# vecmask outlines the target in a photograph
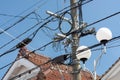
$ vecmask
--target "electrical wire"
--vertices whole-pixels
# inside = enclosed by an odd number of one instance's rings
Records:
[[[29,51],[29,56],[32,52],[33,53],[36,51],[40,50],[49,45],[53,43],[55,41],[52,41],[42,46],[41,47],[34,50],[30,52]],[[0,68],[0,70],[1,70],[8,66],[21,59],[26,57],[28,55],[24,55],[23,57],[22,55],[22,58],[17,59],[14,61]]]
[[[0,53],[0,57],[1,57],[16,50],[19,48],[23,47],[29,44],[32,40],[33,39],[27,38],[25,39],[21,42],[20,42],[16,45],[10,49],[5,52],[1,54]],[[32,47],[31,46],[31,48],[32,48]]]
[[[116,40],[120,39],[120,36],[118,36],[113,38],[108,42],[113,42],[111,41]],[[0,70],[10,65],[10,64],[14,64],[12,63],[14,62],[10,63],[0,68]],[[92,46],[89,48],[93,48],[102,44],[96,44]],[[50,43],[49,43],[38,49],[36,50],[39,50],[44,47],[52,43],[51,41]],[[112,46],[106,48],[111,48],[120,46],[120,45],[115,45],[117,46]],[[95,49],[91,51],[101,50],[101,48],[97,49]],[[35,49],[33,52],[36,51]]]
[[[29,54],[30,54],[36,51],[40,50],[51,44],[58,41],[52,41],[42,46],[43,46],[30,52]],[[0,68],[0,70],[4,69],[6,67],[12,64],[16,61],[12,62]],[[10,50],[5,52],[5,53],[2,54],[2,56],[9,53]],[[22,58],[26,57],[26,55],[19,59],[16,60],[17,61],[18,60],[22,59]],[[58,40],[59,41],[59,40]],[[15,48],[15,47],[14,47]],[[15,50],[16,50],[16,49]],[[6,52],[7,52],[7,53]]]
[[[5,16],[17,18],[23,18],[25,16],[18,16],[6,14],[0,13],[1,16]],[[27,17],[27,19],[35,19],[36,20],[38,18],[31,17]]]
[[[80,6],[80,5],[76,5],[78,6],[71,7],[70,9],[66,10],[66,12],[70,11],[71,10]],[[89,0],[85,2],[81,4],[82,5],[81,6],[86,4],[94,0]],[[73,6],[75,4],[79,4],[79,1],[70,5]]]
[[[89,25],[90,27],[91,25],[95,24],[108,18],[109,18],[115,15],[112,15],[112,16],[105,18],[103,20],[97,21],[96,22]],[[97,47],[95,47],[101,45],[101,44],[97,44],[93,46],[91,48]],[[120,13],[115,14],[116,15]],[[111,41],[116,39],[113,39]],[[116,38],[117,39],[117,38]]]
[[[39,30],[43,27],[45,27],[43,26],[50,22],[53,18],[50,20],[49,20],[43,24],[42,23],[41,27],[39,27],[36,31],[29,35],[29,36],[33,35],[32,39],[33,39]],[[8,53],[13,51],[17,49],[11,50],[11,49],[1,54],[0,57],[4,56],[4,55],[8,54]],[[36,24],[35,26],[39,24],[40,23]],[[5,31],[4,30],[4,32],[5,32]],[[14,39],[15,39],[15,38],[14,37]]]
[[[4,30],[5,31],[6,31],[15,26],[15,25],[23,20],[34,12],[34,11],[30,13],[21,19],[16,22],[12,25]],[[60,12],[68,8],[69,7],[71,6],[69,6],[57,12],[56,13]],[[77,6],[74,7],[66,11],[67,12],[72,9],[79,7]],[[0,34],[4,33],[5,32],[0,32]],[[80,5],[83,5],[87,3],[87,2],[83,4]],[[39,9],[38,7],[35,11]],[[76,2],[77,3],[80,1]],[[91,1],[92,0],[90,0],[90,1]],[[72,5],[73,5],[73,4],[72,3]]]
[[[41,2],[41,0],[37,2],[28,8],[17,15],[18,16],[24,13],[33,7],[37,5],[37,4],[42,2],[43,0]],[[9,20],[4,23],[5,24],[0,25],[0,27],[3,26],[9,22],[15,19],[13,18]],[[36,11],[38,9],[37,7]],[[35,11],[34,9],[33,13]],[[42,6],[42,5],[41,4],[41,6]],[[40,6],[39,7],[40,9]]]
[[[70,30],[67,32],[63,32],[62,30],[62,26],[61,25],[63,21],[62,17],[64,17],[66,13],[68,13],[71,17],[71,18],[73,22],[73,17],[72,16],[69,12],[66,12],[62,14],[60,20],[59,18],[59,23],[58,27],[61,33],[64,34],[68,34],[72,31],[73,27],[71,26]],[[71,25],[72,25],[71,21],[66,21]]]
[[[47,21],[42,25],[41,26],[41,27],[37,29],[34,33],[35,36],[36,34],[39,30],[39,29],[54,19],[53,17],[52,19],[51,19]],[[58,13],[64,10],[65,9],[69,8],[67,7],[61,10],[56,12],[57,13]],[[48,17],[43,20],[46,20],[48,19],[52,16],[48,16]],[[78,2],[77,1],[77,3],[78,3]]]
[[[8,28],[4,29],[4,31],[1,31],[0,34],[5,33],[3,32],[6,31],[13,27],[17,24],[24,20],[25,19],[27,19],[25,18],[32,14],[34,13],[32,12],[28,14],[20,19],[10,26]]]
[[[34,13],[36,17],[36,20],[38,20],[39,23],[39,20],[43,20],[41,16],[35,12]],[[40,18],[40,19],[39,19]]]
[[[47,27],[49,26],[43,26],[46,28],[50,30],[54,31],[58,30],[58,27],[53,29],[54,28]]]
[[[42,29],[42,31],[48,38],[53,39],[54,36],[50,34],[52,34],[52,31],[49,31],[48,28],[46,29]]]
[[[1,54],[0,55],[1,58],[3,56],[14,51],[17,49],[15,45],[14,47],[13,47],[5,52]]]
[[[112,40],[111,38],[111,41],[117,39],[119,39],[120,37],[120,36],[116,37],[115,36]],[[93,46],[93,47],[98,46],[101,44],[97,44]],[[104,20],[107,18],[104,18],[99,21]],[[92,50],[94,51],[98,50],[96,49],[97,50]],[[116,15],[117,15],[117,14],[116,13]],[[118,46],[119,46],[119,45],[118,44]],[[115,46],[114,45],[114,47],[115,47]],[[112,48],[112,47],[111,46],[111,48]],[[91,47],[91,48],[92,48],[92,47]]]
[[[16,46],[11,49],[1,54],[0,57],[1,57],[17,49]],[[49,22],[44,23],[41,27],[40,27],[35,31],[37,32],[34,32],[34,36],[31,38],[33,39],[39,30],[40,29],[43,27],[45,26],[43,25],[45,25]],[[32,34],[29,36],[33,35],[33,32]],[[5,31],[4,30],[4,32],[5,32]],[[14,39],[15,39],[15,38],[14,37]],[[51,44],[51,43],[50,42],[50,44]],[[16,49],[13,49],[14,48]]]
[[[14,36],[9,33],[5,31],[3,32],[12,38],[14,39],[16,38]],[[18,39],[16,39],[19,43],[21,41]],[[4,31],[3,30],[3,29],[0,28],[0,30]],[[30,45],[29,47],[32,49],[33,49]]]
[[[106,17],[96,21],[88,25],[87,26],[87,27],[95,24],[102,21],[114,16],[120,14],[120,10],[119,12],[117,12]]]
[[[118,12],[116,13],[111,15],[102,19],[98,21],[96,21],[97,23],[101,21],[111,17],[116,15],[120,13],[120,12]],[[112,41],[116,39],[119,39],[120,37],[120,36],[118,36],[113,38],[109,41]],[[97,44],[89,48],[93,48],[102,44],[99,44],[101,43]],[[93,23],[96,24],[94,21],[92,24],[93,26]],[[90,24],[89,26],[91,26]]]
[[[106,47],[108,49],[113,48],[120,47],[120,43],[119,45],[115,45]],[[104,49],[102,48],[98,48],[96,49],[90,50],[92,51],[96,51]]]
[[[23,35],[37,26],[43,22],[43,21],[37,23],[36,24],[21,34],[14,39],[12,40],[0,47],[0,49],[6,46],[11,43],[11,42],[15,40]],[[42,27],[39,27],[35,32],[30,35],[30,36],[34,34],[35,37],[36,34],[39,30],[40,29],[44,26],[44,24],[47,24],[47,22],[43,24]],[[44,19],[45,20],[46,20],[50,18],[50,16]],[[53,20],[49,20],[48,22],[52,21]],[[4,32],[3,30],[2,32]],[[34,37],[33,36],[33,38],[34,38]]]
[[[12,40],[9,42],[5,44],[1,47],[0,48],[0,49],[4,47],[8,44],[15,40],[14,38],[13,40]],[[56,12],[57,13],[58,13],[70,7],[70,6],[67,7],[61,10]],[[51,16],[48,17],[43,20],[46,20],[50,18]],[[9,28],[6,28],[7,31]],[[23,35],[18,36],[17,38],[21,36]],[[78,2],[77,1],[77,3],[78,3]],[[72,3],[72,5],[73,5],[73,4]],[[12,27],[12,26],[11,25],[11,27]],[[3,33],[3,32],[2,31],[2,33]],[[23,32],[23,34],[24,34],[24,33]]]
[[[9,44],[23,35],[34,28],[38,26],[36,25],[40,25],[38,24],[42,23],[42,21],[38,23],[33,26],[27,30],[23,32],[23,33],[19,35],[15,38],[1,46],[0,49],[1,49]]]
[[[35,50],[34,50],[31,52],[29,54],[36,51],[41,49],[49,45],[55,41],[52,41],[39,48]],[[91,49],[99,46],[103,44],[98,43],[98,44],[93,45],[89,47],[89,49]],[[39,67],[35,67],[35,68],[29,70],[25,72],[24,73],[24,74],[28,73],[30,71],[37,69]],[[5,66],[0,68],[0,70],[3,69],[9,65],[15,63],[13,62],[11,63],[10,63]],[[115,37],[110,40],[110,41],[114,40],[118,38],[120,38],[120,37]],[[85,49],[81,50],[81,52],[87,50],[88,48]],[[19,60],[25,57],[27,55],[23,56],[22,58],[18,59]],[[18,75],[14,77],[20,76]],[[67,57],[70,58],[70,57],[71,56]],[[44,64],[46,64],[45,62]],[[109,42],[108,41],[108,43],[109,43]],[[17,61],[17,60],[16,59],[16,61]],[[48,63],[48,62],[47,61],[47,63]],[[20,73],[20,75],[21,75],[21,74]],[[22,74],[23,74],[23,73],[22,73]]]
[[[86,28],[93,25],[105,20],[114,16],[120,14],[120,10],[119,12],[117,12],[106,17],[96,21],[87,25]],[[77,30],[74,30],[68,34],[65,35],[67,35],[77,32],[78,34],[81,30],[81,28]],[[119,36],[118,35],[118,37],[119,37]],[[117,37],[117,39],[118,39],[118,38]]]

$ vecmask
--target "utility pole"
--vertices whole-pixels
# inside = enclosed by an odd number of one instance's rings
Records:
[[[72,55],[71,53],[72,57],[71,55],[72,63],[72,67],[73,71],[72,74],[73,80],[81,80],[80,69],[80,64],[77,59],[76,54],[76,49],[78,48],[79,44],[79,40],[78,33],[73,33],[72,36],[72,48],[71,46],[72,50]],[[77,30],[79,28],[78,23],[79,22],[78,19],[78,15],[77,8],[72,8],[74,7],[79,4],[76,4],[77,0],[70,0],[71,8],[72,24],[73,30]]]
[[[76,55],[76,51],[79,45],[79,37],[77,32],[75,32],[71,34],[72,36],[72,43],[71,44],[72,48],[71,46],[72,52],[71,57],[72,63],[71,63],[73,71],[72,73],[73,77],[72,75],[73,79],[74,80],[81,80],[80,69],[80,64],[78,60],[77,59]],[[71,25],[74,32],[74,30],[78,30],[80,27],[79,26],[83,25],[81,24],[82,20],[82,15],[81,6],[82,0],[78,0],[80,1],[80,4],[77,3],[77,0],[70,0],[71,11],[72,21],[71,20],[72,25]],[[65,18],[66,17],[61,17],[60,15],[53,13],[49,11],[47,11],[47,15],[48,14],[52,16],[54,16],[58,18],[62,18],[64,20],[69,22],[69,19]],[[75,6],[78,6],[79,4],[79,10],[80,8],[79,13],[79,21],[78,18],[78,9],[77,11],[78,7]]]

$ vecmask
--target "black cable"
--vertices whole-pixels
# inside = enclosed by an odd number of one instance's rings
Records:
[[[120,13],[120,12],[118,12],[116,13],[111,15],[107,17],[100,20],[99,19],[99,23],[101,21],[111,17],[116,15]],[[109,41],[112,41],[116,39],[119,39],[120,37],[120,36],[118,36],[113,38]],[[88,48],[93,48],[102,44],[99,44],[101,43],[97,44],[93,46],[92,46]],[[92,23],[96,24],[95,22]],[[96,21],[97,22],[98,24],[98,21]],[[91,26],[90,24],[89,26]],[[93,25],[94,24],[92,24],[92,25]]]
[[[23,32],[23,33],[19,35],[15,38],[5,44],[0,47],[0,49],[1,49],[6,46],[12,42],[26,33],[36,27],[44,21],[40,21],[42,22],[39,22],[27,30]]]
[[[0,49],[1,49],[9,44],[15,40],[23,35],[37,26],[44,21],[40,21],[42,22],[39,22],[24,32],[18,36],[14,39],[13,39],[0,47]],[[43,25],[45,25],[51,21],[53,20],[53,18],[47,21],[40,27],[30,35],[29,34],[29,38],[32,34],[34,36],[31,38],[34,38],[38,31],[43,27],[45,26]],[[43,20],[46,20],[50,18],[51,16],[48,17]]]
[[[5,14],[0,13],[0,15],[5,16],[17,18],[23,18],[25,16],[17,16],[13,15]],[[36,19],[38,18],[31,17],[27,17],[27,19]]]
[[[53,39],[54,37],[55,36],[51,35],[53,30],[49,31],[49,29],[48,28],[44,29],[42,27],[41,31],[42,29],[43,34],[45,34],[48,38]]]
[[[0,48],[0,49],[4,47],[16,39],[24,34],[23,32],[23,34],[14,39],[9,42],[5,44],[1,47]],[[69,7],[71,6],[69,6],[61,10],[56,12],[57,13],[62,11],[68,8]],[[43,20],[46,20],[50,18],[51,16],[48,17]],[[9,29],[8,27],[6,30]],[[77,3],[78,3],[78,2],[77,1]]]
[[[97,44],[91,47],[89,48],[93,48],[98,46],[102,44]],[[116,13],[115,15],[117,15]],[[105,20],[104,18],[103,20]],[[89,26],[91,26],[90,24]],[[100,22],[100,21],[99,20],[99,22]],[[97,21],[97,23],[98,23],[98,22]],[[93,24],[92,23],[92,25],[93,25]]]
[[[39,22],[32,27],[27,30],[18,36],[14,39],[10,41],[2,46],[0,48],[1,49],[12,42],[13,41],[20,37],[26,33],[31,30],[38,25],[44,21],[40,21],[42,22]],[[53,17],[52,19],[51,19],[47,21],[40,27],[34,32],[29,36],[33,35],[33,39],[34,37],[39,30],[40,29],[43,27],[44,27],[44,25],[48,23],[54,19]],[[46,20],[50,18],[51,16],[46,17],[48,18],[46,18],[42,20]],[[34,13],[34,12],[33,11],[33,13]]]
[[[95,24],[102,21],[114,16],[120,14],[120,10],[119,12],[117,12],[106,17],[96,21],[88,25],[87,26],[87,27]]]
[[[110,46],[106,47],[106,49],[115,48],[115,47],[119,47],[120,45],[112,45],[114,46]],[[92,51],[96,51],[104,49],[102,48],[98,48],[96,49],[90,50]]]
[[[31,34],[30,33],[29,37],[33,35],[32,39],[33,38],[35,37],[35,36],[41,28],[42,28],[47,24],[53,20],[55,18],[52,18],[42,24],[40,27]],[[48,16],[47,18],[49,18]]]
[[[42,17],[38,14],[36,12],[33,13],[35,14],[37,20],[38,19],[38,22],[40,17],[40,20],[43,20]],[[39,18],[38,17],[39,17]]]
[[[120,10],[119,12],[117,12],[113,14],[101,19],[89,24],[85,27],[87,27],[91,26],[100,22],[107,19],[119,14],[120,14]],[[77,31],[77,33],[81,32],[81,28],[77,30],[75,30],[73,31],[68,34],[65,35],[68,35],[74,33],[76,33]]]
[[[39,1],[28,8],[17,15],[18,16],[24,13],[39,3],[42,2],[41,0]],[[14,19],[13,17],[12,19],[8,20],[8,21],[1,25],[0,26],[0,27],[3,26]],[[34,13],[34,10],[33,11]]]
[[[120,13],[120,12],[117,12],[111,15],[101,19],[92,23],[88,25],[87,26],[87,27],[95,24],[99,22],[109,18],[114,16]],[[115,39],[118,39],[120,36],[116,37],[115,37],[111,39],[111,41]],[[100,45],[102,44],[98,44],[96,45],[95,45],[89,48],[95,47]],[[46,22],[42,25],[46,24],[52,20],[48,20],[48,22]],[[34,34],[35,36],[36,34],[39,30],[40,29],[36,30],[36,32]],[[77,31],[78,30],[72,32],[68,34],[67,35],[73,34],[72,33]],[[47,20],[50,16],[46,18]]]
[[[28,14],[20,19],[10,26],[7,28],[3,30],[5,31],[1,31],[0,34],[1,34],[13,27],[17,24],[24,20],[25,19],[27,19],[25,18],[32,14],[34,13],[32,12]]]
[[[1,54],[0,53],[0,57],[1,57],[16,50],[19,48],[23,47],[29,44],[29,43],[33,40],[29,38],[25,38],[24,40],[20,42],[16,45],[7,51]]]
[[[13,47],[7,51],[1,54],[0,55],[1,58],[3,56],[14,51],[17,49],[15,45],[14,47]]]
[[[36,31],[29,35],[29,38],[32,34],[34,36],[30,39],[33,39],[39,30],[43,27],[45,26],[43,25],[45,25],[50,22],[50,21],[54,19],[53,17],[52,19],[51,19],[47,21],[43,24],[42,23],[41,27],[39,27]],[[9,53],[10,52],[11,52],[17,49],[16,47],[14,50],[11,50],[11,49],[1,54],[0,57],[1,57]],[[35,26],[39,24],[38,22]],[[34,26],[33,25],[33,27],[34,27]],[[30,27],[30,29],[31,29],[31,28]]]
[[[15,59],[14,61],[0,68],[0,70],[1,70],[9,66],[15,62],[17,61]]]
[[[48,23],[54,19],[53,17],[52,19],[51,19],[47,21],[42,25],[40,26],[42,27],[38,28],[34,33],[31,34],[34,34],[33,38],[39,30],[41,28]],[[57,13],[58,13],[64,10],[65,9],[69,8],[67,7],[61,10],[56,12]],[[48,16],[48,17],[43,20],[46,20],[48,19],[52,16]],[[72,9],[74,9],[73,7]],[[78,3],[78,2],[77,1],[77,3]],[[70,7],[70,6],[69,5],[69,7]]]
[[[20,22],[33,13],[32,11],[31,13],[30,13],[21,19],[16,22],[12,25],[4,30],[4,31],[0,32],[0,34],[4,33],[5,30],[6,31],[13,27],[18,23]],[[68,8],[69,7],[71,6],[69,6],[55,13],[58,13]],[[79,6],[74,6],[76,7],[71,8],[65,12],[71,11],[70,10],[78,7]],[[91,1],[91,0],[87,2],[80,5],[83,5]],[[76,2],[77,3],[80,1]],[[74,4],[75,4],[75,3],[74,2]],[[73,4],[72,3],[72,5],[73,5]]]
[[[42,50],[40,49],[44,48],[52,43],[57,42],[63,40],[63,39],[60,40],[52,41],[46,44],[41,47],[30,52],[29,54],[34,52],[38,50]],[[2,54],[1,54],[0,58],[1,57],[9,53],[9,51],[11,52],[17,49],[16,46],[12,47],[16,49],[12,50],[11,49],[9,50]],[[14,63],[15,62],[12,62],[0,68],[0,70]],[[26,55],[21,58],[20,59],[24,58],[25,56],[26,58]],[[19,43],[18,42],[18,44],[19,44]],[[23,42],[23,44],[24,44],[24,43]],[[11,50],[12,51],[10,51],[10,50]],[[6,54],[6,52],[7,52],[7,53]],[[18,60],[19,60],[19,59],[18,58]],[[17,61],[17,60],[16,59],[16,61]]]
[[[53,43],[55,41],[52,41],[48,43],[39,48],[36,49],[28,53],[30,54],[28,56],[32,53],[34,53],[36,51],[40,50],[45,47]],[[22,55],[22,58],[17,59],[14,61],[0,68],[0,70],[1,70],[8,66],[21,59],[26,57],[28,55],[24,55],[23,57]]]
[[[58,27],[53,29],[54,28],[47,27],[49,26],[43,26],[46,28],[50,30],[54,31],[58,30]]]
[[[23,56],[22,58],[17,59],[14,61],[0,68],[0,70],[1,70],[14,63],[14,62],[19,60],[27,56]],[[110,48],[119,47],[120,45],[114,45],[116,46],[111,46],[107,47],[107,49]],[[92,51],[97,51],[102,49],[103,48],[99,48],[91,50]],[[32,51],[30,52],[34,52],[36,51]],[[43,48],[43,47],[42,46],[42,48]]]
[[[61,16],[60,20],[59,18],[59,23],[58,27],[59,29],[62,34],[69,34],[72,30],[73,29],[72,24],[70,21],[67,21],[71,26],[70,30],[67,32],[63,32],[62,30],[62,26],[61,25],[63,21],[62,17],[64,17],[66,13],[70,15],[72,20],[73,20],[73,19],[72,15],[68,12],[64,12]]]
[[[27,73],[31,72],[36,69],[43,65],[44,65],[50,62],[58,64],[62,64],[64,63],[60,63],[68,58],[66,57],[70,54],[66,54],[64,55],[59,56],[47,61],[48,62],[46,62],[35,67],[20,74],[14,77],[13,77],[10,79],[8,80],[14,80],[14,79],[19,77]]]
[[[97,44],[93,45],[89,47],[79,51],[79,52],[83,52],[83,51],[97,47],[103,44],[99,43]],[[34,50],[31,52],[29,54],[36,51],[41,49],[49,45],[55,41],[52,41],[39,48],[35,50]],[[10,63],[6,65],[5,66],[0,68],[0,70],[8,66],[9,65],[13,64],[15,62],[11,62],[13,63]],[[109,41],[108,42],[108,43],[118,38],[119,40],[120,36],[119,35],[119,37],[115,37],[113,38]],[[37,68],[39,67],[35,67],[34,69],[31,69],[23,73],[25,74],[29,72],[28,71],[31,71],[36,69]],[[19,60],[23,58],[27,56],[26,55],[22,57],[22,58],[18,59]],[[71,55],[66,58],[69,58],[73,55]],[[119,44],[119,46],[120,46],[120,45]],[[110,46],[110,48],[111,48],[111,47]],[[94,51],[94,50],[93,49],[93,51]],[[55,59],[55,58],[54,57],[54,59]],[[17,61],[18,60],[16,60],[16,61]],[[45,62],[45,64],[46,64],[46,63]],[[20,73],[20,75],[21,75],[21,74]]]
[[[85,2],[80,5],[75,6],[70,8],[71,9],[66,10],[66,12],[67,12],[73,9],[86,4],[94,0],[89,0]],[[75,4],[79,4],[79,0],[78,2],[72,4],[71,6]]]

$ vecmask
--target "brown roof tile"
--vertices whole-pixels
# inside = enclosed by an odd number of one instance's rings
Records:
[[[30,79],[33,80],[62,80],[60,79],[64,78],[64,80],[72,80],[72,75],[71,77],[70,71],[73,69],[69,66],[63,65],[59,65],[59,68],[58,70],[57,65],[58,64],[52,64],[51,66],[51,63],[47,63],[49,64],[46,64],[42,66],[40,66],[41,70],[41,72],[39,72],[39,74],[35,77]],[[30,54],[29,55],[29,56],[26,57],[28,60],[37,65],[43,64],[44,63],[48,61],[49,59],[50,61],[50,58],[45,56],[34,53],[30,53],[30,51],[26,50],[26,55]],[[92,74],[90,72],[82,71],[81,70],[81,74],[82,80],[93,80]],[[61,74],[59,70],[59,69],[61,70]],[[21,56],[21,52],[19,55]]]

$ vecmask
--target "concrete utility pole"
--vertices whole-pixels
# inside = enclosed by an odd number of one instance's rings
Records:
[[[79,44],[79,40],[78,33],[73,33],[72,36],[72,48],[71,46],[72,50],[72,65],[73,71],[72,76],[73,74],[73,80],[81,80],[80,69],[80,65],[78,61],[77,62],[76,51],[77,47],[78,49]],[[78,13],[77,15],[78,11],[77,13],[77,8],[72,8],[77,5],[79,4],[76,4],[76,1],[78,0],[70,0],[71,7],[72,9],[71,10],[71,14],[73,19],[72,20],[72,24],[73,30],[77,30],[79,28],[78,23]]]

